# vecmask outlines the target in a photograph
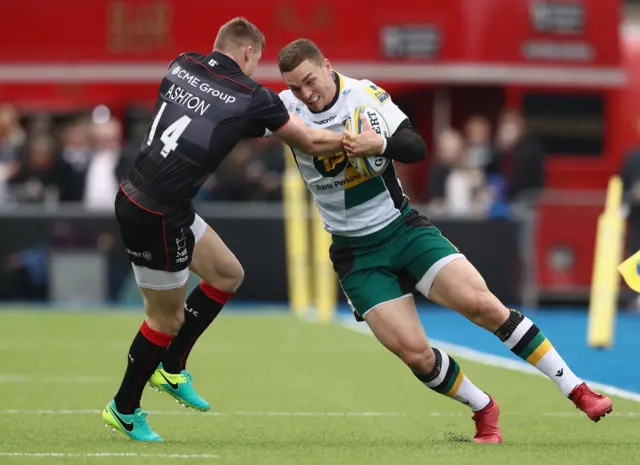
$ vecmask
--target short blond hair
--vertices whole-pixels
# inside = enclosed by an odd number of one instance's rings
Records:
[[[219,31],[214,43],[214,50],[224,50],[230,46],[230,44],[241,45],[251,44],[262,52],[265,46],[265,38],[263,33],[253,24],[243,17],[237,17],[232,19],[220,27]]]

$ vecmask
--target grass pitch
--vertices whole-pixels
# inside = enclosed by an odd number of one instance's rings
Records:
[[[422,386],[396,358],[384,350],[372,337],[337,326],[309,324],[286,315],[268,316],[222,314],[195,347],[188,368],[195,376],[195,387],[213,406],[208,415],[183,409],[167,395],[146,388],[142,407],[149,412],[149,423],[167,442],[160,444],[137,444],[103,426],[99,412],[114,395],[125,367],[127,349],[142,319],[141,314],[121,313],[70,314],[31,312],[0,312],[0,464],[125,464],[170,463],[177,464],[298,465],[365,464],[370,465],[447,464],[639,464],[637,453],[640,434],[640,404],[614,398],[614,413],[596,425],[580,414],[549,380],[459,360],[466,375],[500,402],[503,445],[478,445],[471,442],[474,429],[469,409]]]

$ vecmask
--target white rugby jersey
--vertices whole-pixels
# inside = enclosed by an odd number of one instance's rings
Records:
[[[367,178],[358,174],[350,164],[344,152],[320,158],[314,158],[296,149],[292,149],[298,167],[303,178],[317,205],[326,230],[333,234],[344,236],[362,236],[377,232],[389,224],[400,215],[400,210],[406,203],[407,198],[403,192],[392,161],[380,176],[373,178]],[[337,74],[340,83],[339,95],[336,101],[325,111],[318,113],[311,112],[304,103],[297,99],[289,89],[278,94],[290,113],[295,113],[309,128],[326,129],[342,133],[350,112],[363,103],[379,110],[384,117],[392,135],[407,117],[392,101],[388,93],[368,80],[357,80]]]

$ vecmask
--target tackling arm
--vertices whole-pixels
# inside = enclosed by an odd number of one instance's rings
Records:
[[[300,118],[295,115],[290,115],[289,121],[273,133],[274,135],[289,145],[299,149],[308,154],[314,156],[337,153],[343,150],[343,138],[342,134],[326,130],[315,129],[311,129],[306,126]]]

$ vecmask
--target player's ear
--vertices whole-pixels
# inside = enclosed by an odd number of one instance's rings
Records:
[[[252,45],[248,45],[245,49],[245,61],[249,61],[252,58],[253,54],[253,47]]]
[[[331,64],[328,59],[325,58],[323,67],[328,75],[331,75],[332,71],[332,67]]]

